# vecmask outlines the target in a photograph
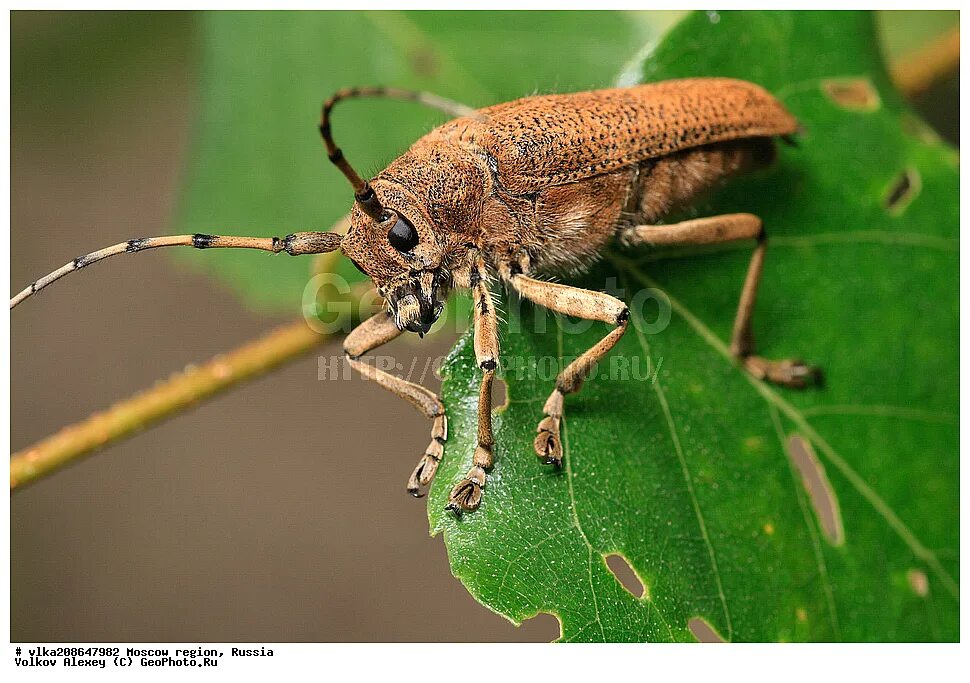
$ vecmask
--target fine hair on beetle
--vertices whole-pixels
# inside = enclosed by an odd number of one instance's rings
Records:
[[[520,298],[559,314],[610,327],[600,340],[557,372],[531,448],[544,464],[559,468],[564,460],[560,432],[567,396],[577,392],[598,364],[622,338],[631,320],[631,305],[610,293],[576,287],[556,280],[586,271],[612,242],[628,249],[661,249],[748,241],[754,248],[740,292],[729,348],[740,370],[760,380],[798,389],[821,383],[821,372],[799,360],[769,360],[756,354],[751,321],[767,248],[767,235],[759,217],[749,213],[734,213],[666,223],[665,219],[691,206],[703,192],[738,174],[765,167],[775,159],[775,139],[792,141],[800,125],[779,101],[755,83],[725,78],[697,78],[561,95],[539,95],[477,109],[428,93],[381,87],[341,89],[322,104],[319,130],[329,158],[351,184],[354,197],[347,234],[307,231],[280,237],[247,237],[198,234],[132,239],[79,257],[30,284],[9,301],[12,308],[63,276],[111,256],[170,246],[256,249],[295,256],[340,251],[373,282],[385,307],[350,331],[342,343],[347,364],[355,371],[414,405],[431,423],[431,440],[407,482],[407,492],[420,497],[431,482],[444,454],[448,426],[444,402],[429,389],[362,360],[364,356],[407,331],[423,336],[440,317],[451,289],[467,290],[472,298],[474,351],[480,374],[476,444],[467,474],[452,487],[446,506],[457,514],[479,508],[496,451],[492,422],[492,386],[500,360],[497,291],[499,282]],[[371,179],[361,178],[334,140],[330,115],[338,102],[357,97],[384,97],[417,102],[444,112],[451,119],[414,142],[409,149]]]

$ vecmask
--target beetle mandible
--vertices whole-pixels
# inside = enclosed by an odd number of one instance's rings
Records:
[[[442,400],[428,389],[363,362],[362,356],[408,331],[424,335],[437,320],[450,289],[469,290],[473,298],[474,349],[481,372],[477,442],[470,471],[451,491],[447,507],[457,513],[478,509],[494,457],[491,386],[499,363],[498,322],[490,285],[498,278],[527,300],[556,312],[612,325],[614,329],[559,373],[538,425],[533,449],[546,464],[561,466],[560,426],[566,395],[577,392],[593,366],[613,348],[628,327],[629,309],[612,295],[540,279],[553,274],[582,272],[613,239],[628,247],[698,245],[753,239],[756,244],[742,288],[729,349],[745,370],[759,379],[799,388],[820,380],[820,372],[798,360],[771,361],[754,354],[751,320],[767,243],[761,219],[745,212],[661,224],[665,216],[690,204],[699,194],[731,176],[765,166],[774,159],[776,137],[789,140],[800,128],[794,117],[764,89],[749,82],[723,78],[697,78],[570,94],[533,96],[477,110],[430,94],[391,88],[355,88],[339,91],[324,103],[319,128],[329,156],[353,186],[355,199],[348,233],[300,232],[279,239],[195,234],[134,239],[80,257],[33,283],[10,300],[11,308],[60,277],[109,256],[161,247],[252,248],[298,256],[341,250],[374,284],[386,307],[353,329],[342,345],[352,368],[415,406],[432,422],[431,441],[407,483],[407,491],[417,496],[430,484],[442,457],[448,424]],[[346,98],[379,96],[417,101],[455,117],[426,135],[370,181],[360,178],[333,140],[330,120],[333,107]]]

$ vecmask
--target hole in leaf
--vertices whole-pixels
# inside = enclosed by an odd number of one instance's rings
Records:
[[[907,580],[911,588],[916,595],[920,597],[926,597],[929,592],[929,582],[926,573],[918,569],[912,569],[907,572]]]
[[[604,557],[607,566],[620,584],[630,593],[635,597],[639,599],[645,597],[649,599],[645,586],[628,561],[622,554],[614,553]]]
[[[877,110],[881,106],[881,102],[878,92],[868,78],[848,78],[846,79],[833,79],[823,81],[821,87],[827,97],[840,107],[848,110],[869,112]]]
[[[438,57],[434,50],[427,46],[422,46],[410,51],[408,55],[408,62],[413,72],[420,77],[426,79],[433,79],[440,73],[440,65]]]
[[[522,630],[525,639],[531,642],[553,642],[562,638],[562,626],[561,622],[557,616],[553,614],[544,612],[540,612],[535,616],[523,621],[519,628]]]
[[[788,454],[802,478],[802,482],[807,492],[824,536],[832,545],[842,545],[845,539],[839,504],[821,463],[817,457],[810,442],[799,434],[790,435],[787,445]]]
[[[900,122],[903,132],[907,135],[927,144],[936,144],[940,142],[940,137],[930,126],[919,117],[909,112],[904,112],[901,117]]]
[[[910,167],[905,170],[894,179],[885,193],[884,204],[891,215],[900,215],[905,209],[921,191],[921,176],[915,168]]]
[[[693,617],[688,622],[688,627],[698,642],[709,643],[723,643],[727,641],[715,630],[711,624],[704,619],[699,617]]]

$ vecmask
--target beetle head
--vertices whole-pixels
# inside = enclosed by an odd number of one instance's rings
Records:
[[[399,328],[421,334],[427,332],[441,313],[451,280],[449,272],[443,265],[443,250],[416,197],[396,183],[376,181],[373,186],[376,210],[367,213],[367,204],[357,200],[351,214],[351,228],[341,243],[341,249],[357,268],[372,279],[380,295],[385,298]]]

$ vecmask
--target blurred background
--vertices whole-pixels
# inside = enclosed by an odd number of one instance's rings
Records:
[[[405,482],[428,439],[428,424],[406,404],[362,380],[317,381],[317,355],[339,355],[339,341],[119,443],[11,497],[11,639],[17,641],[547,641],[559,636],[556,620],[544,615],[516,627],[481,607],[451,575],[443,542],[428,536],[425,503],[404,495]],[[206,203],[206,125],[198,111],[211,111],[213,22],[196,13],[13,12],[11,21],[11,292],[76,255],[132,237],[168,233],[186,224],[216,233],[229,217],[213,206],[214,225],[198,225]],[[245,342],[295,318],[300,305],[278,306],[270,298],[236,296],[234,287],[199,271],[197,260],[152,253],[110,261],[56,286],[16,311],[11,320],[11,449],[18,450],[179,370]],[[879,14],[888,56],[898,61],[958,24],[959,13],[886,13]],[[297,140],[321,167],[320,176],[302,177],[276,192],[332,193],[348,207],[349,194],[312,135],[315,111],[301,107],[291,114],[310,132]],[[954,71],[914,98],[915,106],[942,135],[958,145],[958,73]],[[677,18],[673,13],[625,15],[616,20],[633,25],[622,40],[640,46]],[[396,341],[388,352],[420,361],[446,353],[456,336],[443,331],[419,345]],[[311,226],[294,225],[284,209],[256,234],[279,234]],[[360,154],[373,166],[402,149],[379,142]],[[258,258],[227,264],[258,284],[264,273]],[[547,17],[516,15],[517,32],[528,33],[548,27]],[[556,61],[538,64],[534,87],[555,81]],[[412,49],[412,71],[428,71],[435,61]],[[414,137],[428,119],[407,119],[402,135]],[[511,83],[508,98],[529,93],[528,80]],[[294,74],[276,74],[282,91],[292,84]],[[343,35],[348,45],[363,44],[368,36]],[[505,45],[509,21],[494,26]],[[350,113],[340,123],[354,141]],[[563,91],[594,84],[558,82]],[[227,136],[223,148],[249,144]],[[314,95],[316,106],[330,92],[322,87]],[[320,212],[322,229],[337,215]],[[604,47],[605,72],[616,73]],[[591,31],[591,45],[610,40]]]

